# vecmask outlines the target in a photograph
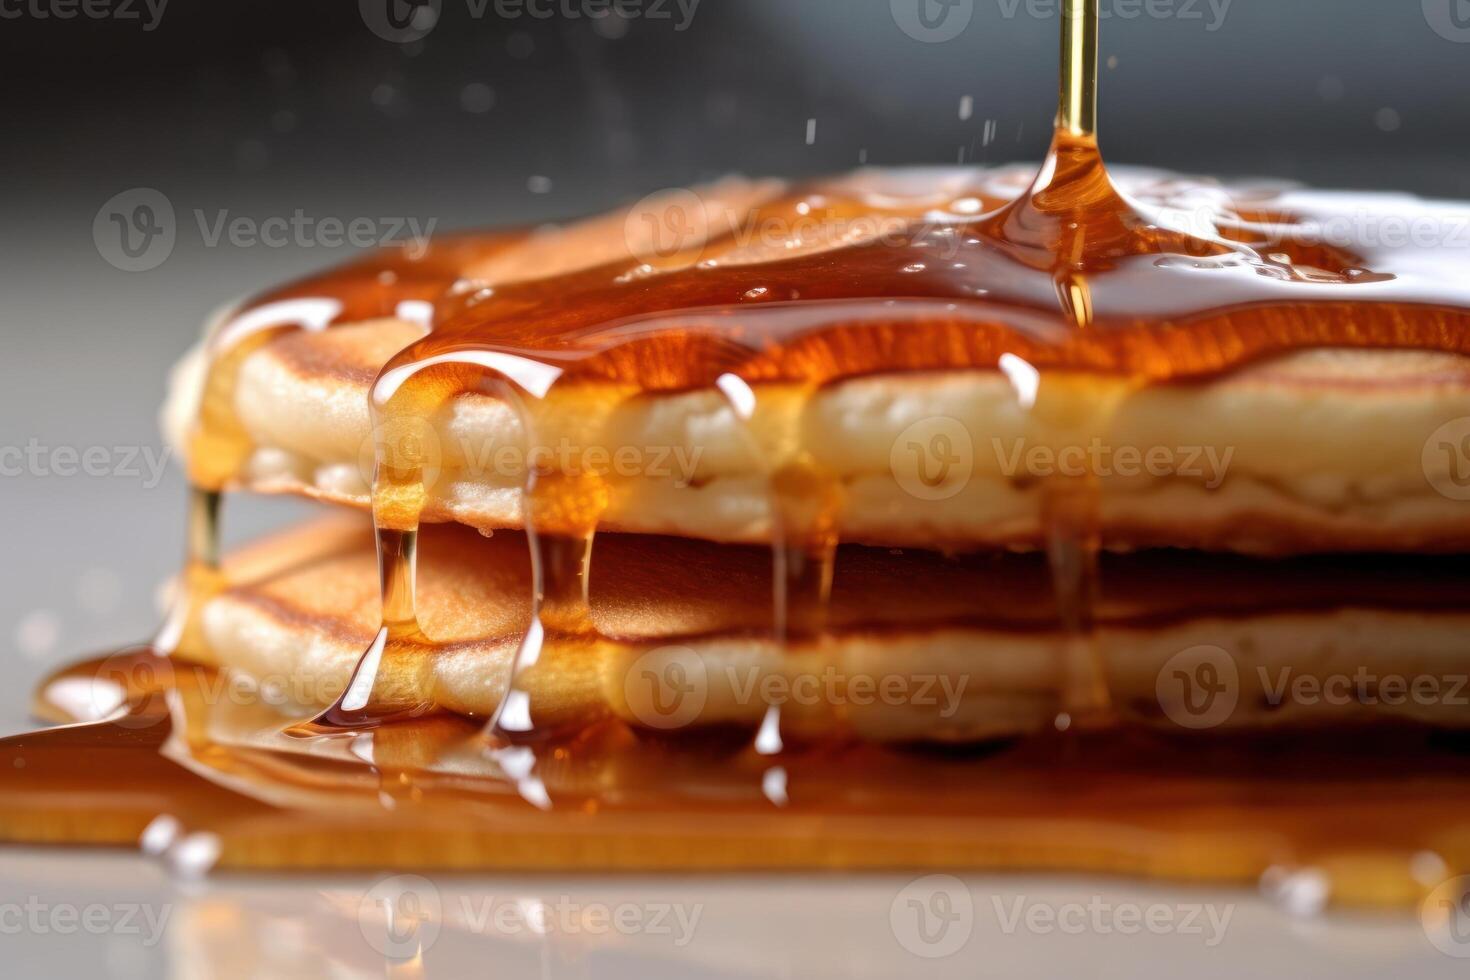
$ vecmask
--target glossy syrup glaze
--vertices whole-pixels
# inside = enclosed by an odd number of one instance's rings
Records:
[[[155,648],[137,656],[169,682],[122,696],[130,726],[103,723],[9,740],[0,749],[32,761],[1,827],[13,839],[84,837],[75,814],[59,822],[51,791],[66,781],[66,760],[111,750],[154,792],[104,807],[94,838],[125,841],[161,811],[178,811],[222,841],[227,862],[264,865],[352,862],[391,846],[401,863],[508,866],[1058,866],[1233,879],[1314,862],[1345,870],[1340,895],[1390,902],[1418,892],[1426,853],[1441,871],[1470,869],[1462,802],[1470,792],[1460,747],[1419,729],[1365,734],[1347,772],[1339,745],[1292,745],[1292,764],[1262,779],[1280,745],[1230,742],[1186,747],[1120,726],[1092,636],[1098,550],[1096,481],[1058,477],[1045,488],[1043,512],[1063,674],[1056,736],[970,759],[915,758],[853,743],[839,721],[829,749],[787,747],[776,704],[728,750],[649,743],[609,720],[560,731],[540,723],[525,680],[541,665],[594,649],[597,635],[586,605],[599,519],[615,489],[610,478],[533,470],[522,493],[534,575],[532,618],[499,709],[481,732],[417,696],[376,689],[385,662],[423,669],[433,643],[419,627],[414,589],[418,526],[427,496],[423,458],[400,438],[404,429],[468,390],[499,397],[514,407],[531,437],[551,420],[594,437],[627,400],[709,388],[746,424],[761,401],[877,373],[996,370],[1007,357],[1035,372],[1040,390],[1111,380],[1085,417],[1066,422],[1079,440],[1104,429],[1121,393],[1164,380],[1213,376],[1268,355],[1322,346],[1470,352],[1470,291],[1462,207],[1408,198],[1240,186],[1104,166],[1093,130],[1097,5],[1074,0],[1064,21],[1062,107],[1054,144],[1042,168],[859,174],[795,186],[749,185],[661,195],[603,223],[595,246],[537,251],[536,233],[466,235],[378,255],[265,295],[217,330],[189,465],[195,490],[188,598]],[[287,728],[276,716],[229,717],[193,697],[198,670],[170,653],[189,650],[199,606],[216,587],[217,494],[238,478],[252,447],[234,412],[235,375],[243,359],[283,329],[321,329],[385,316],[422,324],[424,335],[388,361],[372,389],[377,458],[372,497],[382,582],[382,627],[335,706]],[[789,431],[745,425],[771,499],[775,638],[822,646],[843,490]],[[693,811],[717,825],[705,837],[675,831]],[[334,858],[310,843],[347,834],[358,842]],[[525,806],[557,815],[554,827],[528,822]],[[619,848],[633,822],[650,829]],[[1047,411],[1033,390],[1025,410]]]

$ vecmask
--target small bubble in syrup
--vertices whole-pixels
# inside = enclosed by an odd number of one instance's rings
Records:
[[[927,266],[923,263],[914,263],[907,266],[903,267],[902,271],[906,273],[918,273],[926,270]]]
[[[768,294],[768,289],[765,287],[755,287],[748,290],[744,294],[744,298],[752,300],[762,298]]]

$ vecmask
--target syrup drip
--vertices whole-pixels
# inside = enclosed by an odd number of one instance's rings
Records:
[[[726,397],[764,469],[770,500],[776,638],[822,651],[843,489],[802,447],[800,403],[819,387],[859,376],[910,371],[992,371],[1020,363],[1038,379],[1022,403],[1038,426],[1078,442],[1105,431],[1121,397],[1147,382],[1216,375],[1260,357],[1312,347],[1411,348],[1470,354],[1470,297],[1448,207],[1396,199],[1257,190],[1108,171],[1096,143],[1097,0],[1068,0],[1063,24],[1060,110],[1053,144],[1039,175],[975,171],[943,195],[885,193],[865,176],[798,187],[757,205],[733,225],[658,255],[606,255],[548,276],[499,278],[492,272],[525,234],[464,235],[370,258],[262,296],[217,332],[190,454],[191,510],[184,597],[120,695],[128,728],[58,710],[58,690],[97,669],[83,664],[42,691],[43,715],[90,724],[3,741],[0,752],[27,762],[30,793],[0,814],[0,834],[10,839],[134,840],[164,797],[193,828],[218,835],[226,864],[381,863],[385,838],[403,863],[500,866],[1060,866],[1242,880],[1285,862],[1341,861],[1372,874],[1343,876],[1342,896],[1397,901],[1420,890],[1401,873],[1420,850],[1440,854],[1446,867],[1470,868],[1463,752],[1433,732],[1388,730],[1364,735],[1349,789],[1326,773],[1340,746],[1298,745],[1264,783],[1261,745],[1160,742],[1118,724],[1093,634],[1099,545],[1096,482],[1059,481],[1045,488],[1046,550],[1061,623],[1059,720],[1089,728],[1083,760],[1075,736],[1049,735],[964,763],[910,757],[843,739],[793,752],[771,704],[749,748],[731,759],[706,746],[674,753],[605,716],[565,729],[554,705],[533,702],[537,671],[591,669],[619,644],[597,634],[586,600],[597,528],[617,482],[530,468],[521,502],[535,579],[532,619],[488,725],[434,714],[430,665],[437,648],[419,625],[415,580],[419,526],[435,477],[418,435],[460,393],[490,394],[512,404],[526,433],[573,431],[593,446],[620,404],[673,392],[716,389]],[[253,447],[233,408],[241,363],[283,329],[317,330],[386,316],[423,324],[426,333],[387,363],[373,387],[373,512],[380,566],[382,626],[334,707],[285,730],[272,718],[200,703],[209,669],[190,665],[200,604],[218,588],[218,495],[240,478]],[[1431,247],[1325,234],[1338,219],[1396,217],[1406,208],[1445,233]],[[137,793],[100,815],[54,808],[75,775]],[[689,813],[717,823],[712,847],[668,845]],[[787,235],[776,255],[751,238],[770,223],[823,229],[814,238]],[[1058,417],[1051,392],[1098,389],[1084,418]],[[115,748],[125,772],[72,772],[76,757]],[[791,404],[774,430],[755,424],[755,403]],[[776,803],[796,820],[737,830]],[[568,819],[595,810],[603,828],[568,834]],[[1191,800],[1187,831],[1169,801]],[[538,824],[547,808],[563,818],[550,830]],[[1342,821],[1344,795],[1358,820]]]

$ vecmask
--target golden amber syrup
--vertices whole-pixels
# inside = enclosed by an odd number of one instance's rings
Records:
[[[803,409],[813,391],[857,376],[926,371],[994,371],[1019,363],[1035,376],[1019,403],[1050,434],[1085,442],[1132,390],[1163,380],[1212,376],[1269,355],[1317,346],[1470,352],[1470,289],[1462,276],[1465,254],[1446,245],[1457,217],[1447,206],[1386,197],[1236,188],[1166,176],[1109,172],[1095,140],[1096,0],[1069,0],[1063,24],[1061,108],[1054,143],[1039,174],[973,171],[945,195],[892,196],[865,186],[864,176],[794,187],[745,214],[743,224],[537,278],[495,276],[498,261],[528,239],[517,232],[436,240],[421,255],[387,252],[263,296],[218,330],[189,463],[196,501],[186,604],[157,648],[60,673],[37,697],[42,718],[80,724],[0,741],[0,837],[130,844],[161,813],[190,833],[211,835],[225,866],[1067,868],[1234,881],[1311,866],[1329,872],[1339,901],[1398,902],[1422,895],[1426,854],[1445,875],[1470,870],[1470,776],[1461,739],[1408,725],[1316,736],[1164,736],[1121,723],[1091,636],[1099,549],[1096,481],[1057,481],[1045,494],[1046,549],[1060,627],[1056,733],[964,752],[903,751],[858,743],[836,713],[830,740],[790,745],[773,704],[756,732],[656,740],[606,716],[564,725],[527,693],[535,670],[591,668],[614,644],[598,634],[587,607],[599,523],[620,481],[532,468],[521,498],[535,581],[532,615],[499,708],[488,723],[437,713],[426,674],[436,646],[417,621],[414,571],[432,461],[412,437],[440,407],[467,391],[499,397],[515,409],[531,441],[551,430],[594,446],[619,406],[676,392],[716,390],[742,424],[771,497],[775,638],[822,642],[843,500],[841,485],[801,443]],[[424,334],[385,365],[372,389],[375,463],[372,497],[382,584],[382,627],[335,706],[291,724],[262,706],[229,706],[204,694],[217,674],[188,660],[198,607],[216,587],[217,494],[237,481],[253,446],[234,413],[235,377],[243,359],[282,330],[316,330],[377,317],[421,323]],[[1325,235],[1342,220],[1369,226],[1410,212],[1445,234],[1391,248],[1371,235]],[[858,229],[762,253],[744,233],[768,225]],[[70,691],[115,684],[114,714],[76,710]],[[679,208],[653,217],[670,229],[689,225]]]

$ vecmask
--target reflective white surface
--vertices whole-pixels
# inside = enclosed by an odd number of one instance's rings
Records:
[[[1415,914],[1334,913],[1312,918],[1291,917],[1246,889],[1193,888],[1074,878],[880,875],[720,876],[217,875],[202,881],[174,880],[146,857],[112,851],[14,849],[0,851],[0,960],[6,977],[336,978],[381,977],[982,977],[1234,977],[1263,974],[1298,977],[1464,977],[1470,961],[1442,954],[1428,939]]]

